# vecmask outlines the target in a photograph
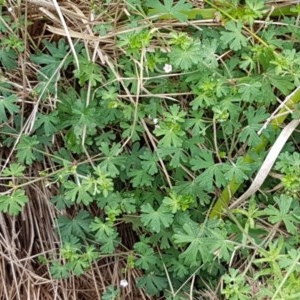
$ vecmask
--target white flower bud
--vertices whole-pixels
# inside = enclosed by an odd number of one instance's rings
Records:
[[[172,65],[169,64],[165,64],[163,70],[164,68],[165,73],[169,73],[172,72]]]
[[[125,288],[126,287],[128,286],[128,281],[126,279],[122,279],[120,282],[120,286]]]

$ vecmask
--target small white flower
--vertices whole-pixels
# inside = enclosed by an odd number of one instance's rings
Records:
[[[164,73],[168,73],[172,72],[172,65],[168,64],[165,64],[163,70],[166,72]]]
[[[11,8],[10,6],[8,9],[9,12],[12,12],[13,10],[12,6]]]
[[[153,118],[153,120],[152,120],[155,125],[158,124],[158,119],[157,118]]]
[[[128,281],[126,279],[122,279],[120,282],[120,286],[125,288],[126,287],[128,286]]]

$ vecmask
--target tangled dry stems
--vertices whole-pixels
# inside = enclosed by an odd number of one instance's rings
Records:
[[[57,192],[55,186],[48,187],[39,172],[46,169],[56,171],[50,160],[37,163],[28,169],[24,183],[26,187],[26,193],[30,200],[20,216],[10,217],[0,213],[0,299],[18,300],[23,299],[55,299],[65,300],[76,299],[101,299],[101,295],[109,285],[118,286],[123,275],[121,270],[126,267],[126,259],[122,254],[104,258],[93,265],[92,269],[82,276],[59,280],[52,278],[48,267],[40,262],[39,257],[43,256],[47,258],[58,255],[60,240],[54,229],[56,225],[54,223],[58,212],[49,200]],[[64,28],[59,19],[54,1],[35,1],[29,0],[18,6],[19,2],[7,1],[7,6],[12,8],[11,15],[15,22],[25,15],[25,23],[20,33],[21,37],[25,42],[26,50],[23,55],[19,57],[19,69],[14,73],[1,74],[3,80],[12,84],[22,106],[22,115],[24,124],[37,104],[32,92],[37,83],[35,66],[29,62],[29,56],[41,47],[42,39],[53,41],[64,37],[52,33],[47,30],[47,25],[51,25],[57,28]],[[66,21],[67,27],[70,31],[79,33],[83,37],[86,30],[92,35],[90,24],[91,10],[88,1],[74,1],[57,4],[59,9]],[[138,275],[137,271],[132,270],[128,279],[129,287],[122,290],[122,299],[151,299],[135,288],[135,279]],[[110,56],[114,62],[115,49],[114,51],[115,35],[105,39],[105,46],[101,48],[101,55]],[[2,169],[15,159],[13,149],[7,149],[1,148]],[[106,17],[117,20],[122,6],[116,2],[110,6]],[[39,105],[39,109],[48,109],[54,108],[54,100],[50,98]],[[84,42],[93,52],[99,43]],[[0,178],[0,182],[5,186],[5,178]],[[59,140],[54,142],[59,148]],[[101,0],[95,7],[102,4]],[[100,19],[94,22],[104,22]]]

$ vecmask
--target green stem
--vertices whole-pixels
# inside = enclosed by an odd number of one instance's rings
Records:
[[[209,215],[210,219],[214,218],[219,217],[226,211],[229,205],[230,201],[235,193],[241,185],[241,183],[237,183],[235,179],[232,180],[224,190],[213,207]],[[284,122],[290,111],[295,109],[296,104],[300,102],[300,85],[293,93],[289,95],[284,107],[280,109],[276,118],[272,119],[271,124],[275,130],[277,128]],[[262,136],[259,145],[249,151],[248,153],[252,153],[254,152],[258,154],[264,150],[265,150],[269,142],[266,138]],[[253,160],[250,154],[246,154],[246,155],[243,159],[244,164],[252,163]]]

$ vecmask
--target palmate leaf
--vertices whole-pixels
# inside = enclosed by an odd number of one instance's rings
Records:
[[[110,149],[109,143],[105,142],[101,142],[99,149],[105,156],[105,158],[99,165],[103,171],[108,173],[111,177],[114,177],[120,174],[119,168],[120,169],[124,169],[125,167],[125,161],[126,161],[125,157],[121,156],[122,148],[120,144],[117,144],[113,143]]]
[[[183,144],[183,139],[181,137],[185,135],[184,131],[181,129],[180,125],[176,124],[169,124],[161,123],[160,126],[155,129],[154,132],[157,136],[163,136],[161,140],[158,142],[164,147],[168,147],[166,148],[173,147],[179,147]]]
[[[103,222],[100,218],[96,217],[95,218],[91,224],[90,225],[90,229],[95,232],[95,237],[98,238],[105,236],[109,236],[108,237],[114,234],[115,232],[115,230],[113,226],[113,223],[109,222]]]
[[[229,46],[231,50],[237,51],[246,46],[247,44],[247,38],[243,35],[242,31],[243,23],[240,21],[237,22],[233,21],[229,21],[225,26],[225,27],[227,31],[221,33],[221,37],[220,39],[224,46]]]
[[[58,127],[57,126],[59,122],[58,113],[59,112],[55,111],[48,114],[44,114],[40,113],[37,114],[37,118],[34,125],[34,128],[37,129],[41,127],[42,127],[46,136],[49,136],[53,134],[58,131]]]
[[[77,259],[71,262],[70,263],[70,268],[73,272],[75,276],[78,276],[84,273],[86,269],[90,267],[90,263],[88,261],[81,259]]]
[[[261,107],[255,110],[252,106],[244,113],[247,118],[248,125],[244,127],[239,137],[241,142],[247,142],[249,146],[255,146],[259,144],[261,140],[257,133],[260,128],[262,127],[262,123],[268,119],[269,115],[266,111],[265,108]]]
[[[136,203],[137,201],[134,195],[130,195],[130,193],[126,194],[126,193],[122,195],[122,199],[119,205],[120,209],[121,207],[122,212],[130,214],[131,213],[135,213],[136,211]]]
[[[148,294],[155,295],[157,294],[164,289],[167,288],[168,284],[166,277],[158,276],[151,272],[137,279],[137,286],[140,288],[145,288]]]
[[[181,279],[185,277],[185,276],[189,274],[189,269],[188,267],[184,265],[183,261],[175,259],[173,255],[169,258],[168,258],[167,262],[170,266],[168,268],[172,273],[173,271],[174,276],[177,278]]]
[[[242,97],[246,102],[258,102],[258,103],[262,101],[261,98],[261,91],[262,83],[258,81],[252,81],[254,82],[248,81],[250,82],[245,82],[240,84],[238,90]]]
[[[153,175],[157,173],[158,171],[157,165],[158,159],[157,155],[156,155],[148,150],[145,150],[142,155],[138,156],[143,160],[141,162],[143,170],[145,170],[148,174]]]
[[[17,101],[18,100],[16,95],[11,95],[5,98],[0,98],[0,123],[8,121],[7,112],[11,115],[19,112],[19,106],[15,104]]]
[[[102,253],[109,254],[110,254],[114,253],[115,249],[119,244],[120,243],[120,239],[117,232],[115,232],[109,236],[105,236],[101,237],[98,236],[97,240],[101,245],[100,250],[101,248]]]
[[[290,92],[295,86],[293,83],[293,78],[289,74],[279,75],[273,74],[275,73],[270,71],[267,73],[267,77],[270,83],[275,87],[281,91],[284,95],[288,95]]]
[[[131,177],[130,182],[132,183],[133,187],[146,186],[151,186],[154,179],[154,178],[155,177],[151,176],[142,169],[142,170],[135,169],[129,172],[129,176]]]
[[[294,270],[298,272],[300,271],[300,266],[298,262],[300,258],[300,253],[299,249],[292,249],[288,251],[288,255],[289,256],[285,255],[279,258],[279,264],[281,268],[287,269],[292,266],[293,266]],[[294,263],[297,262],[296,264]]]
[[[161,14],[171,18],[175,18],[182,22],[186,21],[188,20],[187,13],[192,7],[192,5],[183,0],[176,1],[175,5],[173,0],[166,0],[162,3],[158,0],[149,0],[147,1],[147,5],[150,9],[151,7],[150,14],[152,15]]]
[[[61,64],[67,55],[68,50],[70,46],[66,43],[64,39],[60,39],[57,45],[57,48],[54,43],[50,43],[49,41],[44,40],[43,43],[48,51],[49,51],[49,54],[41,53],[37,55],[33,55],[32,54],[31,59],[34,63],[44,66],[39,70],[45,75],[49,78],[58,70],[60,66],[66,69],[69,64],[70,64],[72,60],[72,56],[70,56],[64,61],[62,65]]]
[[[9,70],[14,69],[16,66],[17,68],[17,60],[18,56],[16,51],[13,49],[4,48],[2,45],[0,48],[0,62],[3,66],[5,68]]]
[[[135,265],[145,270],[148,270],[156,264],[158,263],[158,261],[153,249],[150,246],[143,242],[138,242],[134,244],[134,249],[138,255],[138,257],[135,262]]]
[[[300,169],[300,153],[296,152],[291,153],[287,152],[283,152],[285,153],[281,153],[278,157],[278,160],[275,165],[275,169],[281,171],[282,173],[289,174],[294,172],[297,173]]]
[[[144,225],[149,227],[151,231],[155,232],[159,233],[161,229],[169,227],[172,223],[173,219],[173,214],[169,213],[169,211],[167,207],[163,206],[160,206],[156,211],[148,202],[146,205],[142,205],[141,208],[142,213],[141,216],[141,220]]]
[[[68,278],[70,275],[70,265],[68,264],[63,265],[58,262],[59,261],[54,261],[51,267],[50,268],[50,272],[54,279],[59,279]]]
[[[235,163],[230,165],[226,165],[228,170],[225,174],[225,178],[229,180],[232,180],[234,177],[236,181],[236,182],[240,183],[248,179],[249,176],[248,175],[251,170],[251,169],[248,164],[245,164],[240,156]]]
[[[163,147],[159,147],[156,152],[159,158],[167,158],[171,157],[170,166],[174,168],[180,167],[182,163],[186,163],[188,159],[188,158],[183,148],[169,147],[165,148]]]
[[[297,226],[295,224],[300,222],[297,219],[293,210],[295,209],[295,203],[296,203],[293,198],[283,194],[279,196],[281,197],[274,197],[275,201],[278,206],[278,208],[273,207],[275,206],[269,205],[264,211],[264,213],[268,215],[268,220],[273,224],[280,222],[284,223],[288,232],[292,234],[296,234],[297,230]],[[298,212],[299,214],[299,206],[297,202],[297,204]]]
[[[184,260],[185,264],[192,267],[208,261],[212,258],[212,249],[209,249],[211,239],[211,235],[210,230],[214,229],[217,223],[214,221],[212,222],[210,221],[205,224],[200,225],[194,222],[185,223],[182,228],[182,230],[178,230],[176,234],[174,234],[174,243],[181,245],[186,245],[187,247],[185,251],[179,255]]]
[[[194,65],[199,63],[202,59],[202,56],[199,54],[201,50],[200,45],[200,43],[196,42],[194,43],[193,43],[188,47],[184,49],[178,46],[173,46],[171,51],[169,54],[170,61],[173,66],[177,68],[179,68],[185,71],[189,69]]]
[[[3,176],[10,176],[19,177],[24,176],[24,173],[25,167],[17,163],[11,163],[8,168],[5,168],[2,173]]]
[[[218,188],[219,187],[224,186],[227,182],[224,175],[224,164],[216,163],[214,161],[212,151],[201,149],[196,157],[192,158],[190,162],[192,166],[192,170],[204,170],[198,177],[197,175],[196,181],[202,185],[200,186],[207,188],[208,190],[212,189],[214,182]]]
[[[210,244],[212,251],[217,257],[219,259],[224,259],[225,261],[229,261],[231,253],[232,253],[234,249],[234,245],[229,239],[227,236],[227,233],[225,229],[214,228],[214,229],[210,231],[211,233],[211,239],[208,238],[208,244]]]
[[[17,150],[17,156],[18,160],[20,163],[24,163],[28,165],[31,165],[32,163],[36,158],[36,156],[34,152],[34,147],[40,144],[40,143],[37,138],[37,136],[29,136],[23,135],[21,138],[19,143],[16,148]]]
[[[74,72],[75,76],[75,77],[79,79],[79,83],[82,87],[86,82],[90,82],[91,86],[96,86],[98,82],[102,82],[102,74],[100,66],[95,63],[94,62],[89,60],[84,54],[83,56],[79,56],[80,68],[78,69]]]
[[[87,205],[93,201],[93,199],[89,193],[88,190],[83,184],[79,185],[69,180],[64,183],[64,186],[65,190],[64,195],[67,201],[70,201],[74,203],[82,203],[86,205]]]
[[[155,234],[152,234],[149,240],[152,246],[159,246],[161,250],[162,249],[169,249],[173,243],[172,244],[173,238],[172,240],[173,233],[172,229],[168,228],[170,229],[165,229],[159,233]]]
[[[19,190],[14,191],[11,195],[0,195],[0,211],[15,216],[13,215],[18,215],[22,210],[23,206],[28,202],[28,198],[23,190],[17,189]]]
[[[77,215],[77,216],[71,219],[65,216],[59,216],[57,219],[58,226],[62,238],[66,238],[69,236],[73,235],[79,238],[83,238],[87,235],[86,234],[90,232],[90,226],[92,219],[87,211],[80,211]]]
[[[119,299],[120,293],[120,289],[116,289],[113,285],[106,287],[106,289],[104,293],[102,295],[101,299],[104,300],[112,300]]]

